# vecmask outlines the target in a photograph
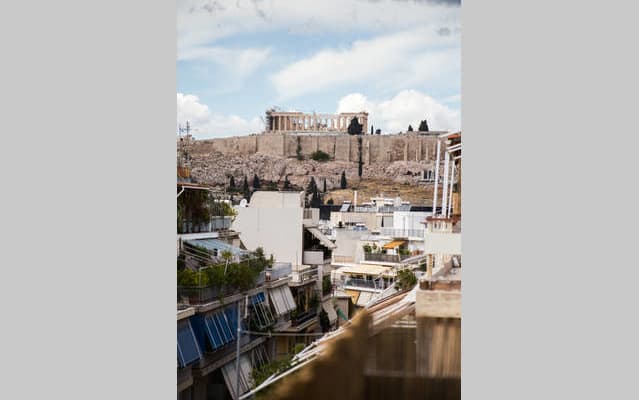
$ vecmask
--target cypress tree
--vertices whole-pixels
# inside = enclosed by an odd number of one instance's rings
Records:
[[[345,171],[343,171],[341,176],[340,187],[342,189],[346,189],[347,185],[346,177],[345,175]]]
[[[323,185],[323,193],[326,193],[327,189],[326,184],[326,178],[324,178]]]
[[[311,179],[307,187],[306,192],[308,194],[312,194],[317,192],[317,186],[313,176]]]
[[[362,136],[358,137],[358,154],[359,152],[358,158],[359,156],[358,163],[358,175],[361,179],[363,171],[362,148]]]
[[[285,176],[285,180],[283,185],[283,189],[285,190],[289,190],[290,188],[290,183],[288,179],[288,176]]]
[[[413,131],[413,129],[412,125],[409,125],[408,128],[409,129],[406,131],[411,132]]]
[[[235,181],[233,176],[230,177],[230,178],[228,190],[231,192],[235,191],[236,190],[236,186]]]
[[[249,200],[251,195],[247,178],[247,177],[245,174],[243,185],[243,195],[245,199]]]

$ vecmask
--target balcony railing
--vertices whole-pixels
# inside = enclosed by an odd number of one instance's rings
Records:
[[[299,314],[295,315],[291,320],[291,326],[297,326],[312,319],[317,317],[317,312],[318,311],[314,310],[313,311],[309,311]]]
[[[218,300],[224,297],[232,295],[240,292],[239,289],[228,287],[216,287],[212,286],[206,287],[189,287],[177,286],[177,296],[178,302],[185,298],[188,299],[188,304],[203,304]]]
[[[404,229],[384,228],[380,228],[380,234],[384,236],[389,236],[397,238],[401,238],[416,237],[423,238],[425,234],[425,229]]]
[[[291,273],[291,283],[302,283],[318,278],[318,267],[312,267],[305,269],[293,269]]]
[[[292,267],[291,263],[285,263],[279,262],[281,263],[274,263],[273,268],[266,268],[265,274],[266,282],[273,281],[286,277],[290,275],[292,271]]]
[[[181,226],[178,226],[178,233],[182,234],[191,233],[198,233],[213,232],[224,229],[230,229],[231,225],[231,217],[227,216],[215,216],[211,218],[210,222],[206,223],[203,222],[195,225],[192,221],[188,220],[183,221]]]
[[[355,278],[349,278],[344,282],[344,286],[350,286],[355,287],[375,289],[379,290],[383,290],[391,286],[394,283],[390,283],[381,279],[376,280],[372,280]]]
[[[310,251],[303,251],[303,264],[309,265],[313,265],[328,264],[331,262],[331,251],[312,250]]]
[[[371,253],[365,253],[364,256],[365,261],[369,261],[388,262],[398,263],[405,259],[411,257],[411,255],[395,255],[391,254]]]

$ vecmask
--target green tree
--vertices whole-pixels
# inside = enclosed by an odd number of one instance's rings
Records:
[[[321,162],[329,161],[331,156],[327,153],[321,150],[317,150],[311,154],[311,158],[316,161]]]
[[[358,142],[358,175],[361,179],[363,172],[363,168],[362,149],[362,138],[361,136],[357,138]]]
[[[359,124],[357,117],[353,117],[348,127],[348,133],[351,135],[361,135],[362,133],[363,125]]]
[[[326,202],[326,204],[331,205],[335,204],[334,203],[333,199],[331,198],[329,198]]]
[[[255,173],[253,180],[253,188],[256,190],[261,188],[261,183],[259,177]]]
[[[311,177],[311,180],[310,180],[306,190],[307,195],[312,194],[317,192],[317,186],[314,177]]]
[[[412,125],[409,125],[408,128],[408,132],[412,132],[413,130],[413,129]]]
[[[248,182],[247,177],[245,174],[243,185],[243,195],[244,197],[247,201],[250,200],[251,194]]]
[[[328,315],[324,309],[322,309],[319,314],[319,320],[321,329],[323,333],[328,332],[330,328],[330,320],[328,316]]]
[[[341,189],[346,189],[347,187],[347,182],[346,178],[345,171],[343,171],[341,177],[340,185]]]
[[[288,179],[288,174],[285,178],[283,186],[284,191],[285,190],[289,190],[291,188],[290,181]]]
[[[321,199],[319,194],[316,190],[312,195],[311,197],[310,206],[313,208],[319,208],[321,204]]]
[[[230,177],[230,178],[228,190],[230,192],[234,192],[237,188],[236,189],[236,184],[233,176]]]
[[[326,179],[325,177],[323,180],[323,191],[321,192],[325,193],[327,192]]]
[[[304,158],[301,152],[302,150],[301,143],[301,139],[299,135],[297,138],[297,141],[296,156],[298,160],[303,160]]]
[[[427,122],[427,120],[422,120],[419,126],[419,131],[426,132],[430,131],[429,130]]]
[[[407,290],[413,288],[417,282],[417,279],[415,275],[411,270],[406,269],[398,272],[395,284],[396,289],[401,290]]]

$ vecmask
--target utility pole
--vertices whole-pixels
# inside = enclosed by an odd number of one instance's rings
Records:
[[[241,323],[241,299],[237,303],[237,324],[236,347],[236,383],[235,400],[239,400],[240,396],[240,345]]]

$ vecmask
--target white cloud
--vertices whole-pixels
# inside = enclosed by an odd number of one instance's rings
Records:
[[[274,85],[281,101],[307,93],[324,91],[330,88],[355,84],[368,84],[377,86],[387,90],[393,90],[427,83],[445,74],[458,73],[459,61],[459,38],[455,34],[443,37],[432,28],[425,27],[399,33],[382,36],[370,40],[356,41],[349,48],[321,50],[314,55],[296,62],[288,66],[271,76],[271,80]]]
[[[381,129],[385,133],[395,133],[407,130],[409,123],[416,130],[421,120],[426,119],[430,130],[444,130],[455,131],[461,128],[460,112],[449,108],[439,103],[429,96],[414,90],[405,90],[388,100],[377,102],[367,99],[364,95],[357,93],[350,94],[340,99],[338,105],[337,112],[354,112],[365,111],[369,112],[369,127],[371,123],[376,129]]]
[[[178,61],[198,61],[208,63],[214,63],[223,66],[231,73],[240,77],[245,77],[251,74],[265,63],[268,59],[271,53],[271,48],[257,49],[252,48],[242,49],[234,49],[219,47],[212,47],[201,46],[182,49],[178,54]]]
[[[445,28],[454,32],[460,22],[460,7],[450,7],[434,2],[338,0],[294,0],[272,0],[268,1],[246,0],[179,0],[177,6],[177,31],[178,48],[181,50],[208,45],[220,39],[240,33],[245,34],[268,31],[286,31],[299,34],[313,34],[319,32],[348,32],[375,31],[380,33],[396,31],[398,26],[410,27],[436,24],[435,31]]]
[[[212,113],[207,105],[202,104],[197,96],[187,94],[177,93],[177,120],[178,124],[185,124],[188,120],[193,131],[192,135],[201,139],[217,137],[226,137],[261,132],[263,129],[262,121],[257,117],[247,120],[235,115],[225,115]]]

